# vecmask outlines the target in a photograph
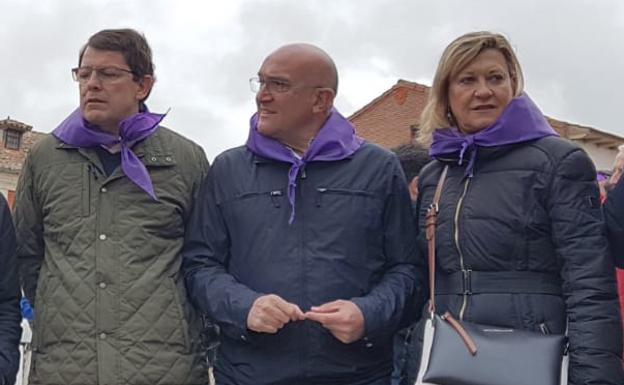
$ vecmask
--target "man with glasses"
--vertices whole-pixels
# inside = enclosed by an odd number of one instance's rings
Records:
[[[217,157],[203,185],[190,221],[183,256],[183,267],[191,300],[221,326],[222,340],[215,367],[216,382],[220,385],[304,384],[333,384],[389,385],[392,366],[392,339],[415,286],[422,285],[422,262],[416,259],[415,235],[406,183],[398,161],[393,154],[357,137],[351,124],[333,106],[338,80],[336,68],[331,58],[317,47],[305,44],[294,44],[279,48],[266,58],[251,86],[256,95],[257,112],[251,117],[248,144],[225,152]]]
[[[145,38],[133,29],[102,30],[91,37],[79,53],[78,67],[71,72],[78,85],[80,104],[50,135],[42,139],[29,153],[19,180],[15,208],[18,249],[17,254],[24,291],[34,306],[33,357],[30,384],[98,385],[127,384],[207,384],[207,372],[200,346],[198,317],[186,300],[186,292],[179,268],[185,228],[197,192],[208,166],[204,151],[193,142],[160,125],[165,115],[149,112],[145,104],[155,81],[151,50]]]

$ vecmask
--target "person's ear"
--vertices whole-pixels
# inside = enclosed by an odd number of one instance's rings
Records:
[[[137,81],[138,87],[136,95],[136,100],[144,100],[149,94],[155,82],[155,78],[151,75],[145,75]]]
[[[333,106],[333,102],[335,95],[334,90],[330,88],[318,88],[315,90],[314,103],[312,108],[314,113],[322,113],[330,111]]]

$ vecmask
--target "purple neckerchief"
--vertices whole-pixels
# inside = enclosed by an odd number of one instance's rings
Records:
[[[365,141],[356,136],[353,125],[333,108],[332,112],[317,134],[311,141],[308,148],[301,158],[296,157],[292,150],[277,140],[261,134],[257,129],[258,118],[256,113],[250,119],[250,132],[246,145],[249,150],[255,154],[268,159],[292,163],[288,176],[288,197],[291,207],[291,214],[289,220],[289,224],[293,223],[295,215],[295,201],[296,179],[300,169],[310,162],[315,161],[335,161],[344,159],[353,154]]]
[[[550,126],[539,109],[525,93],[512,99],[500,116],[492,125],[476,133],[467,135],[462,133],[455,127],[436,129],[433,134],[433,141],[429,153],[433,157],[452,154],[459,152],[459,166],[463,163],[465,153],[468,152],[470,157],[466,170],[466,176],[472,177],[478,147],[491,147],[524,142],[548,136],[558,136],[557,132]]]
[[[120,136],[116,137],[101,130],[84,119],[79,108],[72,113],[51,133],[57,138],[67,144],[82,148],[87,147],[121,145],[121,167],[124,173],[130,180],[156,200],[156,197],[149,174],[145,166],[131,149],[135,143],[150,136],[156,129],[166,114],[157,114],[146,111],[135,114],[120,122]]]

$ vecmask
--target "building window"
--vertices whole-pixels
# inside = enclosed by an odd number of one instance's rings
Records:
[[[4,134],[4,144],[7,149],[19,150],[20,148],[22,133],[18,131],[9,129],[5,129]]]

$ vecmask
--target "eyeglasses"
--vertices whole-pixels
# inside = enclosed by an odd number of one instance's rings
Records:
[[[282,93],[286,92],[292,88],[292,85],[288,82],[284,80],[274,79],[261,79],[257,77],[251,77],[249,81],[251,91],[255,93],[259,92],[263,87],[270,92],[275,92]]]
[[[133,71],[126,69],[111,66],[98,68],[84,66],[86,67],[76,67],[71,70],[73,80],[81,84],[87,83],[90,79],[94,71],[97,79],[104,83],[112,83],[122,78],[126,74],[136,75]]]
[[[257,93],[263,88],[271,92],[283,93],[293,89],[301,89],[308,88],[321,89],[326,87],[319,86],[299,85],[293,85],[287,81],[278,79],[262,79],[258,77],[253,77],[249,79],[250,88],[252,92]]]

